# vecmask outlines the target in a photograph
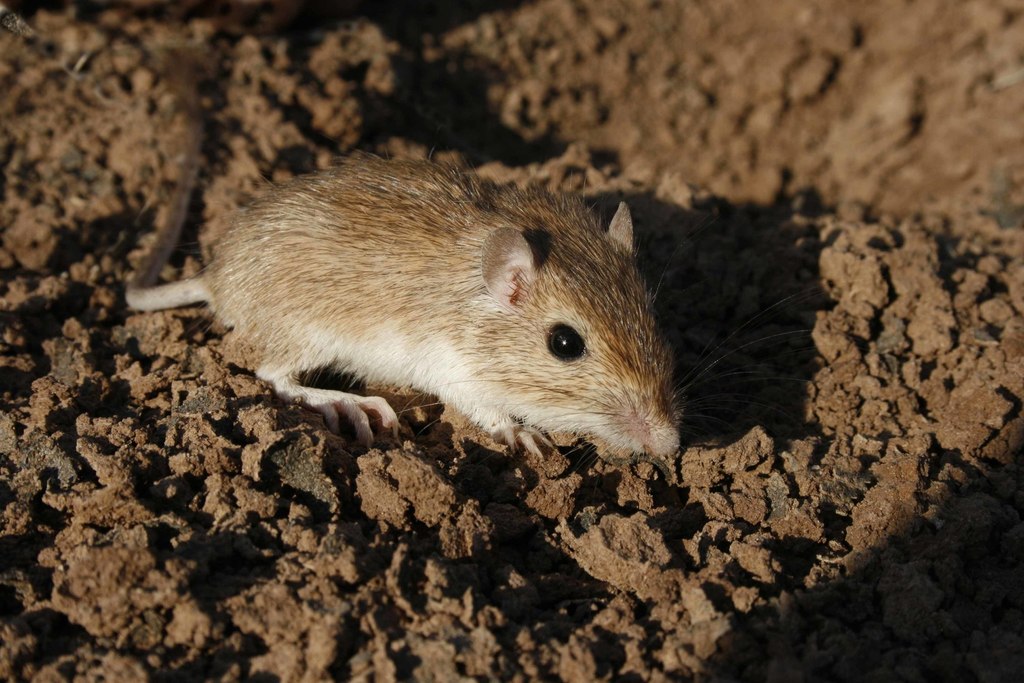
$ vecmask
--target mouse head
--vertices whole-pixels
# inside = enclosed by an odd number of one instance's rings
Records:
[[[632,220],[627,205],[622,203],[606,232],[580,201],[563,198],[556,208],[539,216],[521,217],[530,228],[498,227],[485,240],[482,257],[482,272],[487,294],[496,306],[486,333],[501,352],[492,359],[491,372],[497,371],[507,390],[507,410],[526,424],[548,431],[573,433],[593,437],[619,452],[645,453],[661,459],[672,455],[678,450],[678,420],[673,399],[671,355],[654,322],[649,298],[634,261]],[[526,206],[537,206],[537,197]]]

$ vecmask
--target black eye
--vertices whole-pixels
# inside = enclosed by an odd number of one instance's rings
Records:
[[[580,358],[587,350],[583,339],[574,328],[560,324],[553,327],[549,333],[548,342],[548,348],[554,356],[564,361],[570,361]]]

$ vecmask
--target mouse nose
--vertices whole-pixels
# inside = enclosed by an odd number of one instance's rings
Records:
[[[627,412],[625,423],[626,431],[642,448],[648,455],[660,458],[665,458],[673,455],[679,450],[679,436],[677,426],[669,419],[660,419],[642,410],[632,409]]]
[[[654,457],[661,458],[667,458],[674,455],[678,452],[680,443],[678,431],[673,425],[667,425],[651,430],[651,436],[643,442],[645,452]]]

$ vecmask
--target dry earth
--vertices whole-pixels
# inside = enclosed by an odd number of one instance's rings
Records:
[[[1024,669],[1024,125],[1024,8],[1009,0],[886,2],[541,1],[434,3],[429,11],[402,3],[306,2],[316,19],[257,13],[247,24],[196,3],[52,3],[28,16],[37,38],[0,37],[0,678],[19,680],[459,680],[1011,681]],[[198,94],[205,135],[187,232],[164,277],[195,273],[233,210],[265,184],[322,167],[353,149],[463,163],[495,179],[582,192],[608,215],[621,197],[632,204],[645,265],[688,392],[684,449],[669,468],[603,462],[589,450],[565,448],[544,458],[510,453],[425,397],[392,393],[403,413],[401,439],[367,451],[326,431],[318,415],[278,401],[254,375],[250,350],[197,307],[145,315],[126,310],[122,285],[141,261],[174,193],[185,134],[189,83]]]

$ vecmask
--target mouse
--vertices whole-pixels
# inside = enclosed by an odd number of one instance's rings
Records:
[[[359,442],[368,448],[383,429],[397,434],[399,417],[384,398],[302,385],[300,378],[308,371],[333,367],[365,382],[409,388],[434,395],[504,444],[540,454],[551,433],[566,434],[590,440],[615,453],[667,458],[678,452],[680,412],[674,391],[672,354],[654,319],[651,298],[635,261],[631,210],[622,201],[607,227],[579,196],[486,181],[470,171],[432,161],[387,159],[357,152],[327,168],[277,185],[237,211],[199,275],[167,284],[129,285],[125,294],[128,305],[140,312],[205,303],[217,319],[256,346],[261,358],[256,372],[282,399],[299,403],[322,414],[328,429],[338,433],[343,420],[351,425]]]

